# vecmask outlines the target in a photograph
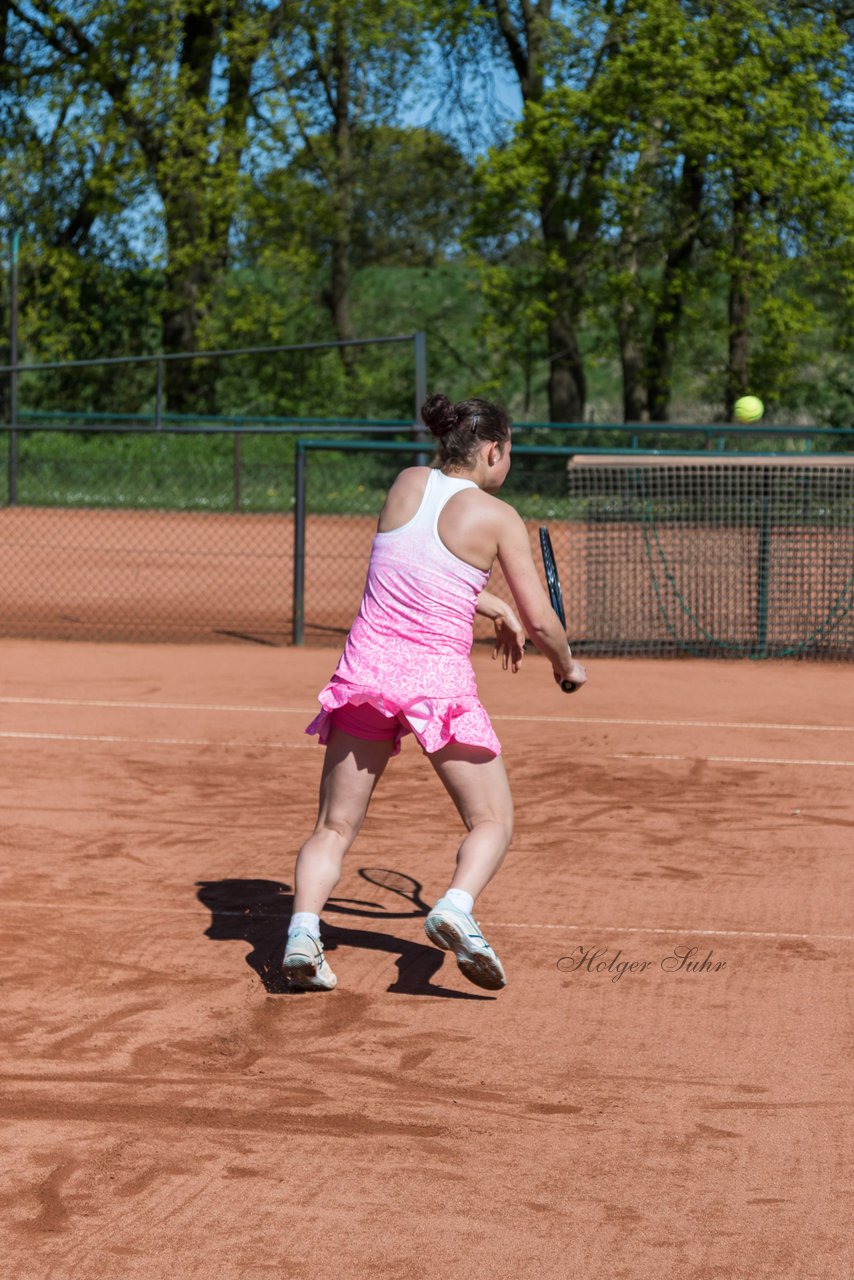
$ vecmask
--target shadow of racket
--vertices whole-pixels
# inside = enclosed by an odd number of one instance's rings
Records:
[[[358,868],[358,875],[369,883],[401,898],[412,907],[407,911],[390,911],[378,903],[368,903],[358,899],[331,898],[327,906],[329,912],[388,920],[426,916],[431,906],[422,898],[422,884],[407,874],[387,868]]]
[[[360,868],[358,874],[368,882],[391,892],[411,903],[417,910],[418,914],[429,914],[430,906],[422,897],[422,884],[411,876],[394,870],[382,868]]]

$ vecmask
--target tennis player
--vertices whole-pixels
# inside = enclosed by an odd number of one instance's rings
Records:
[[[511,506],[496,497],[511,467],[511,422],[503,408],[480,398],[454,403],[436,394],[425,403],[421,416],[438,443],[438,466],[405,468],[393,483],[379,517],[362,602],[331,681],[318,695],[322,710],[306,729],[326,745],[316,826],[296,859],[294,907],[283,962],[285,975],[300,988],[331,990],[338,982],[323,954],[318,917],[340,877],[343,858],[360,829],[376,784],[404,735],[413,733],[453,801],[466,828],[450,886],[426,917],[425,930],[434,945],[453,952],[462,973],[474,984],[493,991],[506,985],[503,966],[473,918],[474,901],[499,869],[511,840],[513,807],[499,741],[480,702],[470,658],[475,612],[492,619],[496,634],[494,656],[516,672],[522,659],[526,634],[551,663],[555,681],[586,682],[585,667],[572,657],[565,633],[539,580],[524,522]],[[496,558],[510,587],[518,612],[484,589]]]

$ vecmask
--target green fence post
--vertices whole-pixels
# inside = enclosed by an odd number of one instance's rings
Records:
[[[154,421],[155,430],[162,430],[162,415],[164,383],[164,367],[163,360],[158,358],[156,362],[155,410]]]
[[[294,528],[293,537],[293,593],[292,602],[293,624],[293,645],[302,645],[304,641],[305,553],[305,509],[306,505],[305,456],[305,448],[302,440],[297,440],[295,458]]]
[[[233,479],[233,508],[235,512],[239,512],[241,508],[241,472],[242,446],[241,433],[238,429],[234,434]]]

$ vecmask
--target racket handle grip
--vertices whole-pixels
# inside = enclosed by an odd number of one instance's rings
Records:
[[[576,691],[578,687],[576,683],[568,679],[561,680],[560,688],[565,693],[572,693]]]

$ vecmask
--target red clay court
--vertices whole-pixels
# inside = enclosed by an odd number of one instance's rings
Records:
[[[288,921],[293,853],[312,822],[322,751],[302,734],[338,652],[238,645],[158,646],[0,640],[5,993],[5,1271],[16,1280],[302,1280],[307,1276],[394,1280],[420,1276],[637,1280],[848,1280],[854,1270],[850,1249],[851,839],[854,828],[854,721],[850,666],[797,663],[589,660],[590,685],[573,699],[562,697],[534,655],[514,678],[476,652],[481,692],[502,740],[517,806],[517,836],[505,867],[478,904],[478,916],[507,966],[509,987],[494,998],[469,985],[423,935],[423,913],[445,885],[460,830],[449,803],[411,737],[386,774],[325,924],[339,989],[329,994],[288,993],[274,971]],[[411,894],[394,893],[359,874],[373,867],[415,879]]]

